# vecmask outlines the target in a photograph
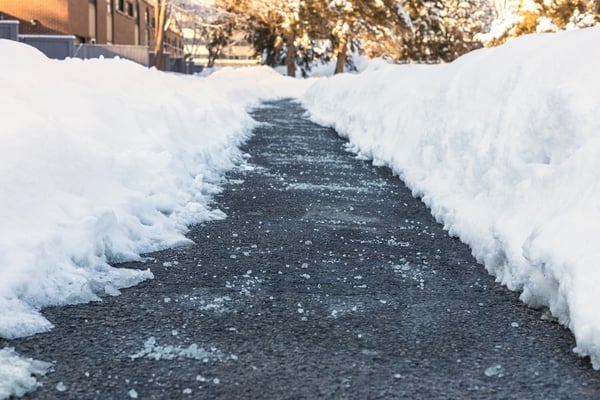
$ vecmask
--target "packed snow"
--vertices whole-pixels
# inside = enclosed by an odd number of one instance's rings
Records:
[[[5,348],[0,350],[0,399],[5,399],[12,395],[21,396],[36,389],[39,385],[35,377],[45,375],[52,365],[52,364],[23,357],[19,355],[11,348]]]
[[[433,214],[450,233],[469,245],[473,253],[500,282],[519,292],[523,301],[534,307],[546,307],[575,334],[577,353],[590,356],[595,369],[600,369],[600,270],[600,120],[600,57],[594,49],[600,41],[600,28],[528,36],[516,39],[501,47],[475,51],[450,64],[397,66],[374,62],[360,75],[347,74],[320,80],[311,87],[302,99],[315,121],[333,127],[349,141],[358,155],[372,159],[376,165],[388,165],[430,207]]]
[[[185,347],[177,345],[159,345],[154,337],[151,337],[144,342],[144,348],[129,357],[133,360],[141,358],[146,358],[158,361],[159,360],[192,359],[199,360],[204,362],[215,361],[221,361],[228,359],[237,360],[237,356],[232,354],[227,355],[218,349],[214,348],[206,349],[200,347],[195,343]]]
[[[53,325],[39,313],[43,307],[99,300],[101,295],[117,295],[120,289],[153,277],[151,271],[115,268],[108,263],[140,259],[142,253],[190,242],[184,235],[189,224],[222,217],[224,213],[210,207],[211,196],[218,192],[223,173],[241,158],[238,147],[249,135],[255,123],[246,111],[261,100],[299,94],[306,83],[285,78],[267,68],[238,71],[224,69],[206,78],[167,74],[123,60],[50,60],[33,48],[16,42],[0,40],[2,71],[0,78],[1,141],[0,152],[0,299],[0,337],[15,338],[49,330]],[[38,370],[10,353],[11,357],[2,356],[16,381],[7,394],[18,394],[35,385],[21,379]],[[8,396],[0,391],[0,399]],[[11,380],[3,376],[2,382]]]

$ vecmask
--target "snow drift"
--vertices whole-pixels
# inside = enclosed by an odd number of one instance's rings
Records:
[[[41,307],[94,300],[103,294],[118,294],[118,290],[152,277],[152,272],[114,268],[108,262],[140,259],[140,253],[185,243],[186,226],[192,223],[224,216],[209,206],[211,196],[218,191],[222,173],[233,165],[239,155],[237,147],[248,135],[254,123],[245,110],[261,98],[278,96],[278,87],[294,88],[280,82],[285,79],[268,69],[258,68],[232,77],[232,71],[222,71],[207,79],[172,75],[148,69],[124,60],[50,60],[31,47],[0,39],[0,51],[3,67],[0,77],[0,109],[2,113],[0,135],[0,290],[0,337],[12,338],[48,330],[52,325],[39,314]]]
[[[501,47],[473,52],[450,64],[430,66],[417,65],[395,66],[375,62],[361,75],[345,75],[321,80],[311,87],[303,99],[314,120],[333,127],[354,145],[356,151],[392,168],[427,205],[449,232],[471,246],[473,254],[501,282],[513,290],[522,291],[521,300],[534,307],[546,307],[574,333],[577,342],[576,353],[590,356],[595,369],[600,369],[600,212],[600,58],[595,48],[600,40],[600,28],[522,37]]]

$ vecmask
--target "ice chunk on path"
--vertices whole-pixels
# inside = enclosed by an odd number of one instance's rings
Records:
[[[12,395],[20,397],[40,386],[35,377],[45,375],[48,370],[53,364],[22,357],[17,354],[13,348],[5,348],[0,351],[0,399],[5,399]]]
[[[214,298],[211,302],[207,302],[202,299],[200,309],[202,311],[211,311],[219,314],[227,311],[226,303],[232,300],[229,296],[224,296],[222,297],[218,297]]]
[[[494,377],[492,376],[503,377],[504,375],[504,370],[502,366],[498,364],[487,368],[484,372],[484,374],[488,377]]]
[[[187,347],[183,347],[175,345],[158,345],[155,337],[150,337],[144,344],[144,348],[138,352],[130,356],[131,359],[146,358],[157,360],[192,359],[201,360],[207,362],[212,360],[221,361],[228,359],[236,359],[237,357],[233,355],[227,356],[221,351],[215,348],[212,348],[208,350],[198,346],[196,343],[192,344]]]

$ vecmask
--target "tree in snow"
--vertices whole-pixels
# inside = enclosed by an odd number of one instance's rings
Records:
[[[295,76],[295,65],[296,51],[295,42],[300,33],[299,29],[301,5],[301,0],[284,0],[276,2],[268,0],[221,0],[220,4],[224,5],[228,10],[248,17],[252,26],[256,28],[255,32],[262,33],[261,39],[268,38],[273,38],[274,42],[270,45],[274,49],[281,49],[285,45],[286,55],[287,74],[290,76]]]
[[[471,50],[483,46],[474,36],[488,27],[492,17],[492,8],[486,0],[288,0],[281,2],[273,2],[265,0],[220,0],[233,12],[247,16],[251,32],[250,36],[255,47],[262,55],[265,63],[272,66],[285,59],[288,69],[288,75],[295,76],[295,65],[315,58],[336,60],[335,73],[342,72],[348,60],[348,53],[355,50],[366,54],[370,57],[386,57],[397,62],[435,62],[450,61]]]
[[[202,36],[204,39],[205,46],[208,52],[208,58],[207,67],[212,68],[217,58],[221,57],[223,51],[231,42],[233,31],[236,23],[229,17],[226,16],[210,25],[205,25],[202,31]]]
[[[174,18],[175,22],[184,33],[186,41],[186,51],[192,54],[198,54],[200,46],[206,47],[208,54],[208,58],[207,67],[213,67],[216,59],[220,57],[225,47],[231,43],[234,29],[236,28],[237,20],[234,14],[229,13],[221,9],[211,2],[209,3],[203,0],[174,0]]]
[[[472,50],[482,46],[476,35],[485,30],[490,23],[492,15],[492,11],[486,0],[431,0],[427,1],[419,0],[404,0],[403,6],[410,22],[412,33],[411,37],[406,40],[402,47],[401,59],[419,62],[448,62]]]
[[[384,42],[404,37],[404,33],[408,31],[410,26],[405,17],[400,0],[332,0],[327,5],[328,20],[330,25],[330,35],[336,59],[335,73],[342,72],[346,63],[349,47],[356,38],[359,46],[363,43]]]
[[[492,10],[486,0],[353,0],[334,0],[329,2],[330,14],[328,19],[333,26],[331,36],[336,49],[337,64],[336,71],[341,71],[349,45],[365,53],[370,57],[385,57],[398,62],[439,62],[450,61],[467,52],[483,45],[474,37],[489,26],[492,18]]]
[[[595,26],[600,24],[600,0],[514,0],[495,3],[497,17],[490,31],[480,37],[487,46],[493,46],[501,44],[512,38],[522,35],[531,33],[554,32],[563,30]]]

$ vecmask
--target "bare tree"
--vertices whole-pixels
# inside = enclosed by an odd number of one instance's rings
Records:
[[[186,52],[192,55],[198,54],[201,47],[205,47],[208,53],[208,58],[207,67],[212,67],[217,59],[222,56],[224,49],[231,44],[236,43],[234,34],[239,27],[244,25],[245,17],[243,18],[236,14],[229,12],[212,1],[202,0],[173,0],[173,20],[184,33]]]
[[[225,20],[219,20],[215,21],[215,24],[205,25],[203,31],[204,32],[205,44],[208,54],[208,58],[207,67],[210,68],[214,67],[215,62],[222,54],[225,47],[231,43],[232,31],[234,26],[232,21],[225,17]]]
[[[284,0],[280,1],[264,0],[222,0],[222,3],[229,9],[237,13],[246,15],[254,19],[264,26],[272,27],[276,37],[283,41],[286,47],[286,58],[287,72],[288,76],[295,76],[296,60],[296,50],[295,43],[299,33],[300,22],[301,2],[298,0]]]

